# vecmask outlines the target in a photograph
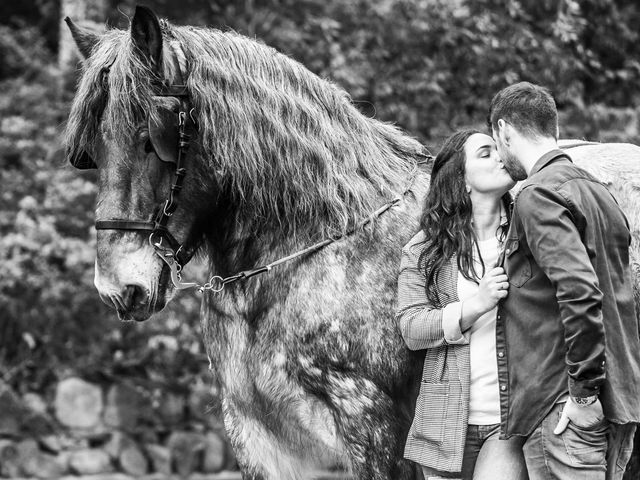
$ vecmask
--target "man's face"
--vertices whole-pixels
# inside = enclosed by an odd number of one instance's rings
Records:
[[[502,139],[504,132],[500,130],[500,125],[496,128],[492,128],[492,133],[496,145],[497,152],[501,162],[503,163],[505,169],[514,181],[520,181],[527,178],[527,172],[511,149]]]

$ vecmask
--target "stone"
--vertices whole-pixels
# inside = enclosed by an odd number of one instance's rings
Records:
[[[122,471],[135,477],[139,477],[146,474],[149,469],[149,464],[147,459],[137,444],[132,443],[122,450],[118,458],[118,462]]]
[[[172,473],[171,464],[171,453],[168,448],[158,444],[149,444],[145,446],[145,450],[151,462],[152,470],[157,473],[165,475],[169,475]]]
[[[146,474],[149,468],[148,461],[141,449],[132,437],[120,431],[113,432],[109,441],[105,444],[104,449],[109,455],[120,467],[122,471],[133,476],[138,477]]]
[[[37,442],[32,439],[26,439],[17,443],[17,447],[18,454],[20,458],[25,458],[29,456],[34,455],[39,452],[39,448]]]
[[[4,477],[15,478],[20,476],[19,452],[16,443],[7,439],[0,439],[0,476]]]
[[[241,473],[233,471],[224,471],[214,475],[202,473],[195,473],[190,476],[188,480],[241,480]],[[343,480],[352,480],[351,478]]]
[[[19,397],[10,386],[3,382],[0,382],[0,435],[14,437],[19,435],[22,422],[26,412]]]
[[[186,404],[184,396],[180,394],[172,392],[166,392],[159,401],[159,406],[158,408],[159,414],[165,424],[174,425],[184,421],[185,408]]]
[[[56,431],[53,420],[46,412],[42,413],[34,411],[28,411],[22,420],[22,432],[32,437],[39,437],[53,434]]]
[[[192,475],[187,479],[181,478],[175,475],[167,475],[159,473],[151,473],[137,479],[138,480],[192,480]],[[242,480],[239,476],[236,480]],[[208,479],[211,480],[219,480],[217,479]]]
[[[202,471],[206,473],[216,473],[220,471],[224,468],[226,461],[226,442],[218,435],[214,432],[210,432],[205,435],[204,444],[202,466]]]
[[[81,475],[92,475],[96,474],[109,473],[113,471],[113,467],[109,455],[103,450],[94,448],[92,449],[79,450],[70,454],[69,459],[69,465],[71,470],[75,473]]]
[[[149,399],[144,394],[133,387],[126,384],[114,384],[108,389],[104,414],[104,421],[107,426],[123,429],[129,431],[135,430],[138,426],[141,420],[148,417],[150,411],[151,403]]]
[[[205,440],[203,435],[192,432],[176,431],[171,434],[167,442],[167,445],[171,453],[171,458],[173,470],[181,476],[186,476],[198,470],[200,466],[202,453],[204,449]]]
[[[128,445],[135,442],[130,436],[125,433],[121,431],[113,431],[108,442],[104,446],[104,450],[109,454],[112,459],[116,460],[119,456],[123,449]]]
[[[52,434],[47,435],[43,435],[38,438],[38,442],[41,448],[46,451],[50,453],[58,453],[63,450],[63,441],[58,435]]]
[[[137,433],[137,437],[140,444],[160,444],[159,436],[158,432],[148,427],[140,429]]]
[[[54,403],[56,417],[60,423],[67,427],[83,429],[89,429],[97,426],[100,421],[103,409],[102,391],[100,387],[76,377],[71,377],[62,381],[57,385]]]
[[[210,414],[211,405],[214,399],[210,388],[206,386],[203,382],[198,382],[192,389],[189,395],[188,402],[188,406],[190,417],[206,423]]]
[[[137,480],[133,477],[122,473],[112,472],[114,473],[108,473],[96,474],[84,476],[80,478],[77,476],[72,476],[62,477],[58,480]],[[165,480],[174,480],[172,479],[162,479]]]
[[[23,474],[29,477],[33,477],[43,479],[49,479],[58,478],[67,473],[67,467],[66,458],[62,456],[56,456],[41,452],[37,452],[21,460],[21,469]]]
[[[35,413],[47,414],[47,404],[43,398],[39,395],[35,393],[27,393],[23,395],[23,403],[26,408]]]
[[[58,435],[58,439],[63,451],[73,451],[90,448],[89,440],[85,437],[72,435],[73,432],[65,432],[62,434]]]
[[[12,467],[17,464],[20,474],[28,477],[47,478],[58,478],[67,472],[66,463],[63,457],[58,458],[56,456],[41,452],[37,442],[32,439],[26,439],[16,444],[17,456],[9,464],[13,463]]]

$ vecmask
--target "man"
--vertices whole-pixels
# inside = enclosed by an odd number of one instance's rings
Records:
[[[638,323],[634,308],[629,255],[630,232],[626,218],[611,194],[598,180],[573,164],[569,156],[557,147],[558,126],[556,105],[551,94],[542,87],[524,82],[503,89],[492,100],[489,119],[502,163],[514,180],[525,180],[515,200],[512,221],[505,246],[504,265],[510,284],[508,296],[499,307],[497,321],[497,344],[501,405],[501,426],[504,437],[519,435],[528,438],[523,447],[530,479],[621,479],[630,456],[636,424],[640,419],[640,347]]]

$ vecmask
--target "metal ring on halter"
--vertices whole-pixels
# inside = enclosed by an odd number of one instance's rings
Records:
[[[177,256],[173,250],[169,247],[162,246],[163,240],[164,242],[164,237],[160,235],[160,239],[157,243],[153,241],[153,235],[158,232],[152,232],[149,237],[149,241],[151,245],[154,249],[156,254],[162,258],[167,259],[171,258],[175,261],[177,260]]]
[[[197,129],[197,123],[196,119],[194,115],[195,111],[195,108],[191,108],[189,111],[189,115],[193,123],[196,127]]]
[[[160,236],[160,240],[157,243],[153,241],[153,237],[158,233],[155,231],[154,231],[150,234],[149,238],[149,242],[153,248],[154,247],[161,248],[163,240],[163,238],[164,237]]]
[[[213,292],[218,293],[222,291],[223,290],[225,286],[224,279],[221,277],[216,275],[210,278],[209,282],[202,287],[202,290],[210,290]],[[219,283],[219,287],[214,287],[214,282],[218,282]]]

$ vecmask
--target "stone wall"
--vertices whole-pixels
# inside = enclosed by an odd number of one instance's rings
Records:
[[[159,475],[163,478],[174,476],[185,477],[237,470],[236,462],[220,421],[208,411],[213,398],[206,385],[197,385],[186,393],[163,393],[161,398],[149,398],[144,391],[129,383],[111,383],[99,385],[73,376],[58,383],[47,399],[34,393],[19,394],[0,382],[0,477],[31,477],[47,479],[68,476],[102,475],[112,479]]]

